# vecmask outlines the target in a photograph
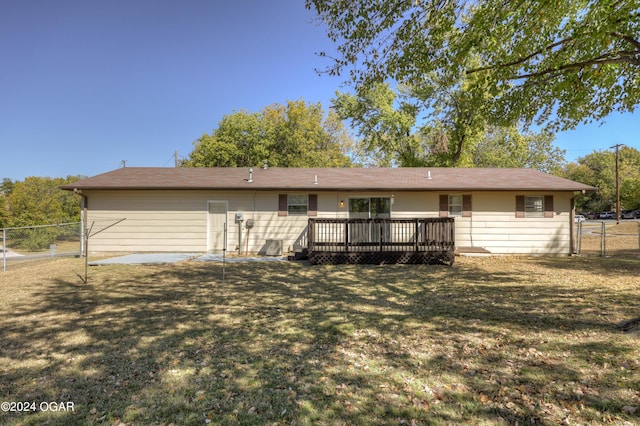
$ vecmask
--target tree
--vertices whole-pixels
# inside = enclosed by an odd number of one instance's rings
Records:
[[[547,172],[559,171],[564,162],[564,152],[553,146],[553,135],[547,132],[536,134],[532,132],[522,132],[514,126],[485,128],[486,122],[473,112],[482,107],[482,101],[468,98],[463,86],[454,92],[442,90],[435,79],[422,84],[419,88],[405,86],[396,94],[387,83],[377,83],[369,87],[361,87],[356,95],[337,93],[332,105],[342,119],[349,119],[361,138],[361,150],[371,153],[368,162],[380,166],[398,165],[407,167],[418,166],[509,167],[528,167]],[[424,122],[419,119],[422,113],[432,120]]]
[[[615,153],[611,150],[596,151],[586,156],[578,158],[576,162],[569,163],[564,169],[564,177],[583,183],[597,187],[599,191],[584,195],[577,200],[576,208],[581,211],[596,212],[614,210],[616,205]],[[619,165],[621,205],[622,209],[635,209],[640,208],[640,150],[628,147],[622,147],[619,152]]]
[[[34,177],[28,177],[23,181],[11,182],[11,191],[4,197],[4,214],[6,222],[6,227],[28,226],[72,222],[80,220],[80,198],[69,191],[62,191],[59,186],[76,181],[82,178],[81,176],[70,176],[66,178]]]
[[[351,80],[358,86],[370,86],[372,82],[390,79],[400,83],[417,84],[434,72],[441,75],[440,81],[448,88],[456,88],[462,76],[473,76],[481,83],[467,88],[472,93],[483,91],[491,97],[491,107],[478,111],[492,124],[513,124],[523,119],[526,125],[547,123],[552,128],[571,128],[582,122],[602,119],[613,111],[632,111],[640,101],[640,80],[637,75],[640,64],[640,8],[636,0],[583,0],[556,2],[551,6],[544,2],[512,2],[500,0],[483,0],[472,2],[461,0],[435,0],[393,1],[365,0],[358,2],[343,0],[306,0],[306,7],[316,11],[320,21],[328,27],[328,36],[337,44],[337,54],[333,57],[324,51],[319,54],[333,60],[326,72],[337,75],[349,69]]]
[[[562,168],[565,163],[565,151],[553,145],[554,136],[550,132],[544,131],[537,133],[526,131],[521,132],[513,127],[491,127],[484,133],[482,138],[472,149],[473,164],[477,167],[521,167],[535,169],[546,173],[557,174],[562,173]]]
[[[241,111],[223,117],[218,126],[211,135],[205,134],[194,143],[194,150],[181,165],[195,167],[250,167],[260,165],[266,160],[270,166],[283,167],[339,167],[352,165],[349,155],[351,147],[351,139],[333,111],[329,111],[326,116],[320,104],[309,104],[300,101],[288,101],[286,105],[277,104],[271,105],[256,113]]]
[[[6,203],[7,198],[13,189],[14,183],[10,178],[4,178],[0,186],[0,228],[8,227],[7,226],[9,219],[7,213]]]
[[[361,139],[359,152],[365,164],[385,167],[394,166],[401,166],[406,167],[422,165],[427,150],[418,134],[414,132],[417,121],[418,108],[414,104],[398,98],[395,92],[386,84],[379,83],[369,88],[362,88],[358,95],[353,95],[346,93],[336,93],[336,98],[332,99],[332,106],[341,119],[350,120]]]

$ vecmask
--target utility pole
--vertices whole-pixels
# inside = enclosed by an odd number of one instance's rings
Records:
[[[179,157],[178,150],[176,150],[174,154],[175,160],[175,167],[178,168],[179,166]]]
[[[616,165],[615,169],[616,181],[616,216],[617,224],[620,224],[621,217],[620,200],[620,191],[619,168],[619,148],[625,145],[623,144],[617,144],[609,148],[615,148],[615,155]]]

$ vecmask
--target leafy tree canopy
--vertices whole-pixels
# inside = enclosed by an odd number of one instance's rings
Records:
[[[576,162],[568,163],[564,169],[564,176],[573,180],[597,187],[597,192],[587,194],[579,198],[576,206],[579,210],[589,212],[598,212],[616,209],[616,201],[615,152],[611,150],[596,151],[586,156],[578,158]],[[622,147],[619,151],[619,166],[621,209],[627,209],[631,210],[640,208],[640,151],[630,147]]]
[[[80,221],[80,198],[71,192],[60,190],[60,186],[84,178],[81,176],[70,176],[66,178],[34,177],[28,177],[23,181],[14,182],[5,178],[2,184],[3,193],[0,197],[2,198],[0,218],[3,222],[2,227],[13,227],[63,223]]]
[[[479,112],[493,124],[512,124],[522,119],[526,125],[547,123],[554,129],[572,128],[583,122],[602,119],[613,111],[632,111],[640,101],[640,4],[635,0],[580,0],[549,3],[524,1],[482,0],[471,2],[460,0],[424,0],[396,1],[364,0],[356,2],[348,0],[306,0],[306,7],[316,11],[320,19],[328,28],[328,36],[337,44],[337,55],[326,71],[332,74],[339,74],[347,70],[357,86],[369,86],[372,82],[390,79],[403,84],[418,85],[433,73],[438,74],[440,82],[447,88],[457,88],[462,76],[473,76],[473,83],[466,91],[477,96],[477,92],[487,93],[493,102]]]
[[[553,174],[560,174],[565,163],[565,151],[553,145],[555,137],[550,132],[544,131],[537,133],[529,131],[520,131],[514,127],[490,127],[472,149],[472,161],[475,167],[519,167],[530,168]]]
[[[352,141],[336,114],[332,111],[325,115],[320,104],[307,104],[303,100],[289,101],[285,105],[277,104],[271,105],[256,113],[241,111],[224,116],[211,135],[205,134],[194,143],[194,150],[181,165],[195,167],[249,167],[261,165],[266,160],[270,166],[285,167],[344,167],[353,165],[349,156]]]
[[[553,145],[553,135],[548,132],[535,133],[521,130],[514,126],[503,127],[487,126],[482,118],[474,113],[475,109],[470,105],[482,105],[481,100],[465,103],[468,94],[463,87],[454,92],[443,90],[433,81],[428,88],[430,94],[426,95],[427,83],[422,84],[419,88],[404,86],[397,94],[385,83],[376,83],[369,87],[361,87],[355,95],[338,92],[332,106],[342,119],[348,119],[361,137],[358,151],[365,164],[380,166],[395,166],[412,167],[416,166],[509,167],[524,167],[537,169],[546,172],[558,172],[564,163],[564,151]],[[438,100],[426,112],[424,106],[428,101],[425,97]],[[428,120],[422,120],[423,113]]]

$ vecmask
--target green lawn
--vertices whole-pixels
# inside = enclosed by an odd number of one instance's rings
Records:
[[[623,333],[616,324],[640,316],[640,262],[593,258],[502,258],[458,258],[453,266],[307,266],[301,263],[270,263],[229,264],[223,285],[221,264],[189,262],[166,266],[107,266],[89,269],[89,284],[82,284],[83,259],[60,259],[0,274],[0,396],[3,401],[73,402],[73,412],[0,413],[0,423],[28,425],[113,424],[139,425],[264,424],[364,424],[633,424],[640,421],[640,330]]]

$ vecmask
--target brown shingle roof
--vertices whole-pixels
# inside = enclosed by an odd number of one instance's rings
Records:
[[[265,170],[258,167],[253,168],[253,182],[248,182],[249,168],[177,168],[125,167],[62,186],[63,189],[198,189],[267,190],[457,190],[461,191],[482,190],[520,190],[593,191],[593,187],[555,176],[529,169],[469,168],[269,168]]]

